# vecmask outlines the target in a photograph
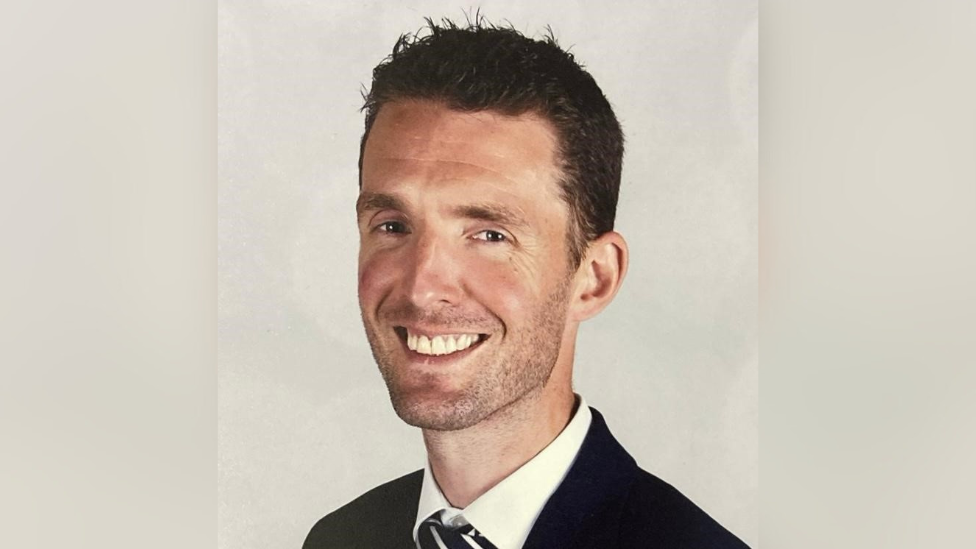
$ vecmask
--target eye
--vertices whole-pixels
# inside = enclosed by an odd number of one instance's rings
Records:
[[[404,234],[408,232],[405,223],[398,221],[386,221],[377,225],[374,229],[374,231],[387,234]]]
[[[475,239],[483,240],[487,242],[504,242],[508,240],[508,237],[504,234],[498,231],[492,230],[485,230],[480,232],[475,235]]]

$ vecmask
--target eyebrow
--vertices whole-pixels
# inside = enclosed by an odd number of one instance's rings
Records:
[[[482,204],[465,205],[456,207],[452,210],[454,214],[464,218],[482,220],[509,226],[525,227],[527,224],[522,216],[517,212],[502,205],[490,203],[480,203]]]
[[[366,212],[387,209],[392,209],[401,211],[405,211],[405,205],[400,199],[394,196],[386,194],[368,192],[364,192],[357,198],[356,207],[357,217],[362,217]]]
[[[496,203],[478,203],[456,206],[451,211],[453,215],[464,218],[487,221],[504,225],[525,228],[527,224],[523,216],[515,210]],[[396,196],[381,193],[365,192],[360,194],[356,204],[357,217],[362,217],[366,212],[389,209],[405,212],[407,208],[404,202]]]

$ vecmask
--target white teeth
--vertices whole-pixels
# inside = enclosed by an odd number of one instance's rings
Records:
[[[444,338],[441,336],[435,336],[432,342],[431,346],[431,350],[434,355],[442,355],[446,353],[446,348],[444,342]]]
[[[423,354],[432,354],[431,349],[430,340],[426,336],[420,335],[418,338],[418,343],[416,351]]]
[[[464,350],[480,340],[480,336],[477,334],[441,335],[435,336],[431,339],[424,335],[417,335],[407,332],[407,336],[406,341],[408,349],[415,351],[420,354],[440,356]]]

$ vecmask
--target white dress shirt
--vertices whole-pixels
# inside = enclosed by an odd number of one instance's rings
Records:
[[[428,461],[425,467],[413,537],[416,545],[420,524],[433,514],[439,512],[442,523],[449,526],[471,525],[499,549],[521,549],[545,504],[564,479],[574,461],[589,428],[593,416],[582,397],[578,397],[579,404],[573,418],[563,430],[547,447],[517,470],[479,497],[464,509],[458,509],[451,506],[435,481]]]

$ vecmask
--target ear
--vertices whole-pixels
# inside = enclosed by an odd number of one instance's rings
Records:
[[[620,233],[610,231],[591,242],[586,251],[584,258],[575,275],[574,294],[570,306],[570,316],[578,321],[586,320],[598,314],[611,302],[622,284],[628,267],[629,253],[626,242]]]

